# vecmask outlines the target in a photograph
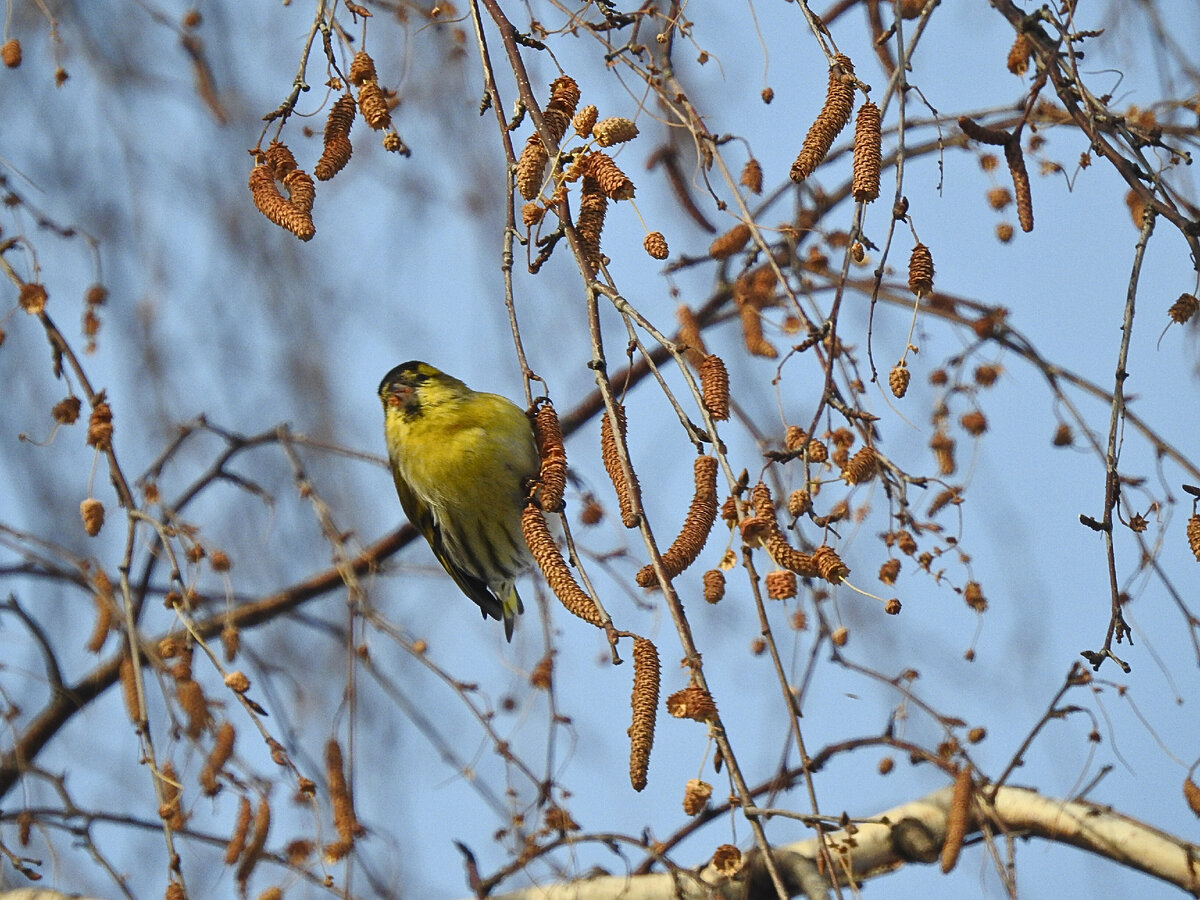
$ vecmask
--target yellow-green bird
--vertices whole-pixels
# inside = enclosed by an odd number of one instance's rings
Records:
[[[484,616],[503,620],[506,638],[511,641],[515,617],[524,610],[513,581],[532,561],[519,523],[529,484],[539,473],[539,457],[529,419],[521,408],[500,395],[472,391],[465,383],[421,361],[409,361],[390,370],[377,390],[384,409],[386,441],[396,488],[406,516],[425,537],[439,561],[464,593],[479,606]]]

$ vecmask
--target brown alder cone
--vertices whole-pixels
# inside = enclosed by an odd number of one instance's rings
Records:
[[[868,445],[863,445],[847,462],[841,472],[840,476],[849,485],[855,485],[864,483],[873,479],[878,470],[878,459],[875,449]]]
[[[1185,800],[1190,810],[1198,817],[1200,817],[1200,787],[1194,782],[1189,774],[1185,779],[1183,790]]]
[[[740,223],[714,240],[710,246],[709,253],[714,259],[721,260],[728,258],[745,247],[750,240],[751,234],[749,226],[744,223]]]
[[[655,231],[647,234],[644,240],[643,245],[648,255],[657,260],[664,260],[668,258],[669,254],[669,248],[666,240],[661,232]]]
[[[889,374],[889,386],[894,396],[899,399],[904,397],[908,388],[911,378],[911,374],[905,362],[901,361],[892,368]]]
[[[812,556],[820,577],[832,584],[839,584],[850,574],[850,570],[838,556],[831,546],[823,545],[816,548]]]
[[[635,791],[641,791],[646,787],[649,759],[653,743],[660,682],[660,663],[655,645],[647,639],[639,637],[634,639],[632,655],[634,674],[631,702],[632,710],[632,722],[629,733],[631,743],[630,760],[630,774],[631,784]]]
[[[358,102],[360,110],[366,123],[373,129],[378,130],[386,128],[392,123],[386,98],[382,89],[376,81],[366,81],[359,87]]]
[[[357,87],[369,81],[374,81],[377,77],[375,66],[373,60],[367,52],[360,50],[353,57],[348,76],[349,82]]]
[[[105,513],[102,503],[94,498],[88,498],[81,502],[80,511],[85,531],[89,536],[94,537],[99,533],[104,523]]]
[[[713,785],[698,779],[691,779],[686,783],[683,804],[685,815],[694,816],[700,813],[706,806],[713,792]]]
[[[342,95],[332,106],[328,115],[323,136],[323,151],[314,169],[314,175],[319,180],[329,180],[342,170],[349,161],[353,150],[349,137],[356,111],[355,99],[349,95]]]
[[[768,597],[775,600],[785,600],[796,596],[797,590],[796,573],[789,570],[776,570],[766,574],[765,581]]]
[[[1022,150],[1019,143],[1015,138],[1005,143],[1005,157],[1013,180],[1018,220],[1022,231],[1027,233],[1032,231],[1034,224],[1030,182]]]
[[[539,476],[538,505],[543,511],[560,512],[564,509],[564,496],[567,473],[567,459],[560,423],[552,403],[547,399],[540,402],[533,418],[533,429],[541,463]]]
[[[695,492],[680,533],[668,550],[661,555],[662,566],[668,578],[674,578],[688,568],[696,559],[704,547],[715,521],[718,505],[716,486],[718,463],[715,457],[703,455],[697,457],[694,464]],[[657,583],[657,577],[653,565],[644,565],[637,574],[636,581],[641,587],[648,587]]]
[[[854,141],[852,191],[855,200],[859,202],[870,202],[878,198],[880,190],[881,150],[881,114],[877,106],[871,101],[866,101],[860,108],[857,114]]]
[[[622,521],[626,528],[636,528],[640,523],[640,518],[634,511],[633,496],[634,492],[640,499],[640,489],[636,473],[631,470],[632,486],[625,479],[620,460],[617,443],[618,435],[622,446],[625,446],[626,420],[624,407],[618,404],[615,408],[618,434],[614,434],[607,411],[601,415],[601,440],[602,460],[617,495]]]
[[[757,159],[752,157],[748,160],[743,169],[740,178],[740,184],[756,195],[761,194],[763,186],[763,174],[761,166]]]
[[[607,197],[616,201],[632,199],[635,195],[635,185],[608,154],[601,151],[594,151],[587,155],[584,162],[584,172],[593,178]]]
[[[113,434],[112,413],[110,405],[102,400],[95,404],[89,418],[89,422],[86,443],[101,452],[105,452],[110,449]]]
[[[538,196],[544,178],[546,166],[549,160],[549,154],[545,149],[540,137],[535,132],[528,139],[518,159],[515,174],[516,185],[522,197],[527,200],[531,200]]]
[[[705,572],[703,578],[703,596],[708,604],[717,604],[725,595],[725,575],[720,569],[712,569]]]
[[[590,596],[579,587],[568,567],[548,528],[542,511],[531,505],[523,510],[521,519],[523,535],[534,559],[552,590],[568,611],[587,622],[598,627],[602,626],[603,620],[598,609]]]
[[[582,137],[587,137],[591,132],[596,123],[598,115],[598,111],[595,105],[589,104],[580,109],[573,118],[572,122],[572,126],[578,135]]]
[[[969,766],[963,764],[958,768],[947,815],[945,837],[940,856],[941,871],[948,874],[956,865],[969,824],[971,797],[973,785]]]
[[[600,147],[607,147],[630,141],[638,135],[638,127],[632,120],[622,117],[610,117],[596,123],[592,129],[592,133]]]
[[[301,211],[281,195],[270,166],[260,164],[253,167],[249,179],[249,185],[255,205],[268,220],[294,234],[302,241],[309,241],[315,234],[315,228],[310,214]]]
[[[730,405],[730,392],[728,371],[723,360],[718,355],[707,355],[700,366],[699,373],[703,404],[713,419],[717,421],[723,421],[729,419]]]
[[[836,57],[837,64],[830,67],[826,99],[823,106],[805,138],[800,153],[791,168],[790,177],[796,183],[802,183],[825,158],[833,142],[848,122],[852,110],[854,91],[854,70],[850,59],[842,53]]]
[[[895,558],[890,558],[881,565],[878,577],[881,582],[888,585],[894,585],[901,568],[901,563],[899,559]]]
[[[48,295],[44,286],[37,283],[21,283],[18,294],[19,306],[30,315],[39,315],[44,311]]]
[[[913,248],[910,257],[908,282],[909,290],[918,295],[926,295],[932,291],[934,274],[934,267],[931,253],[928,247],[919,241]]]
[[[7,68],[16,68],[20,66],[22,61],[22,50],[19,40],[14,38],[4,42],[0,49],[0,59]]]
[[[1200,514],[1193,514],[1189,519],[1187,524],[1186,531],[1189,546],[1197,560],[1200,561]]]
[[[593,276],[598,272],[603,261],[600,251],[601,237],[608,199],[596,180],[589,175],[585,175],[582,181],[579,202],[579,210],[576,217],[575,227],[580,240],[581,248],[586,263],[590,270],[589,274]]]

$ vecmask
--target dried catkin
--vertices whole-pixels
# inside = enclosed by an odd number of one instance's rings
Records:
[[[852,192],[856,202],[869,202],[878,198],[880,190],[881,152],[881,112],[873,101],[866,101],[857,112],[854,138]]]
[[[817,577],[821,574],[814,557],[796,550],[789,544],[779,528],[769,488],[760,481],[753,490],[754,518],[743,520],[742,527],[743,540],[749,543],[761,542],[771,559],[779,566],[805,577]]]
[[[598,272],[603,261],[600,251],[601,237],[608,201],[607,197],[596,180],[590,176],[585,175],[582,180],[579,201],[579,208],[575,225],[581,247],[582,254],[592,276]]]
[[[303,241],[308,241],[316,234],[310,213],[303,212],[282,196],[270,167],[263,164],[253,166],[248,183],[255,205],[268,220],[290,232]]]
[[[172,831],[178,831],[184,827],[186,820],[181,804],[181,786],[173,763],[166,761],[159,772],[162,801],[159,808],[159,814],[168,829]]]
[[[352,796],[347,782],[341,748],[336,739],[330,739],[327,743],[325,756],[327,780],[335,827],[341,842],[349,849],[355,839],[366,832],[357,819],[353,805]]]
[[[934,272],[934,267],[931,253],[928,247],[919,241],[913,248],[910,254],[908,283],[909,289],[918,296],[926,295],[932,291]]]
[[[945,837],[940,856],[941,871],[948,874],[955,866],[962,848],[970,817],[970,809],[972,789],[972,779],[969,766],[964,764],[958,767],[947,814]]]
[[[954,452],[955,448],[955,442],[946,432],[938,430],[931,439],[930,445],[935,457],[940,475],[945,476],[954,474],[956,467]]]
[[[599,628],[604,624],[598,609],[590,596],[579,587],[568,567],[548,528],[542,511],[531,505],[523,510],[521,519],[523,535],[534,559],[552,590],[569,612]]]
[[[730,405],[730,392],[728,371],[723,360],[718,355],[707,355],[699,367],[699,374],[703,403],[705,408],[714,420],[723,421],[729,419]]]
[[[595,151],[588,154],[584,161],[584,173],[592,177],[606,196],[615,201],[632,199],[635,194],[635,188],[632,182],[618,166],[612,158],[602,151]]]
[[[684,352],[689,362],[698,368],[708,354],[701,333],[700,326],[691,309],[685,304],[679,304],[676,311],[676,315],[680,325],[678,337],[679,342],[685,345]]]
[[[246,883],[260,858],[268,837],[271,819],[270,807],[267,798],[263,796],[255,813],[252,834],[245,847],[235,876],[241,890],[244,894]]]
[[[744,166],[740,177],[740,184],[748,189],[754,194],[761,194],[763,186],[763,174],[761,165],[757,159],[751,157]]]
[[[668,578],[674,578],[688,568],[700,554],[715,522],[718,505],[716,486],[718,463],[715,457],[704,455],[697,457],[694,464],[695,492],[680,533],[667,551],[661,555],[662,566]],[[646,565],[636,574],[636,582],[643,587],[649,587],[658,581],[653,565]]]
[[[224,721],[217,732],[213,747],[206,759],[200,775],[200,782],[203,794],[210,797],[215,796],[220,792],[218,777],[223,768],[231,757],[234,748],[236,733],[233,724],[228,721]]]
[[[1022,150],[1019,141],[1014,138],[1005,143],[1005,158],[1013,180],[1018,220],[1022,231],[1027,233],[1032,231],[1034,224],[1030,182]]]
[[[356,111],[356,104],[354,98],[347,94],[338,98],[330,109],[325,126],[323,138],[323,151],[314,169],[316,179],[324,181],[332,178],[345,167],[352,155],[352,147],[349,137]]]
[[[637,126],[632,120],[621,117],[610,117],[595,123],[592,133],[598,145],[602,147],[607,147],[630,141],[637,136],[639,132]]]
[[[540,402],[533,419],[533,429],[541,463],[539,478],[538,504],[543,511],[561,512],[564,506],[564,496],[567,472],[567,462],[564,441],[558,417],[552,403],[547,399]]]
[[[136,725],[141,723],[142,719],[136,677],[135,667],[131,656],[127,652],[122,658],[119,665],[118,674],[122,689],[122,694],[129,720]]]
[[[894,585],[901,568],[901,561],[896,558],[890,558],[881,565],[878,577],[881,582],[887,585]]]
[[[638,636],[634,641],[632,654],[634,675],[631,700],[632,722],[629,733],[631,743],[630,760],[630,780],[635,791],[641,791],[646,787],[649,759],[653,743],[660,682],[660,665],[656,646],[649,640]]]
[[[769,359],[777,358],[778,350],[765,338],[760,310],[754,304],[744,303],[740,305],[739,314],[746,349],[752,355]]]
[[[245,847],[251,822],[252,814],[251,802],[246,795],[240,797],[238,813],[235,822],[234,828],[225,850],[224,861],[226,865],[232,865],[240,858]]]
[[[750,239],[751,233],[749,226],[743,222],[716,238],[710,246],[709,253],[714,259],[721,260],[728,258],[745,247]]]
[[[838,54],[835,65],[830,67],[825,102],[804,140],[801,151],[791,168],[790,177],[796,183],[802,183],[825,158],[833,142],[848,122],[852,110],[854,90],[854,70],[850,59],[843,54]]]
[[[38,283],[30,282],[19,285],[18,301],[21,308],[30,315],[39,315],[44,312],[48,294],[46,288]]]
[[[889,374],[889,386],[894,396],[899,399],[904,397],[910,383],[911,375],[905,361],[901,360],[891,370]]]
[[[632,485],[625,478],[617,442],[618,437],[627,457],[628,451],[625,444],[626,426],[626,419],[624,407],[618,404],[615,408],[615,415],[617,422],[617,433],[613,431],[610,416],[607,411],[602,415],[601,426],[601,440],[602,460],[617,495],[622,521],[626,528],[636,528],[640,523],[640,517],[634,511],[633,496],[637,495],[640,499],[640,488],[636,474],[630,465]]]
[[[1200,561],[1200,514],[1193,514],[1188,521],[1186,529],[1186,535],[1188,540],[1189,546],[1197,560]]]
[[[1028,70],[1029,62],[1033,52],[1033,43],[1027,33],[1023,32],[1018,34],[1007,56],[1006,64],[1009,71],[1013,74],[1019,76],[1025,75]]]
[[[103,646],[112,627],[115,611],[111,588],[107,577],[101,570],[94,578],[96,589],[93,595],[96,608],[96,620],[92,631],[85,645],[87,651],[93,653],[99,653]]]
[[[666,240],[661,232],[655,231],[647,234],[644,240],[643,245],[648,255],[657,260],[664,260],[668,258],[669,254],[669,248]]]

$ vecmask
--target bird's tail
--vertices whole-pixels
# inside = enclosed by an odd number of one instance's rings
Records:
[[[500,594],[505,635],[507,641],[511,642],[513,634],[516,616],[523,612],[523,604],[514,586],[510,586]]]

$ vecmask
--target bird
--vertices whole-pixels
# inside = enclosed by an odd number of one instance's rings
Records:
[[[404,513],[426,539],[436,557],[464,594],[478,605],[485,619],[490,616],[503,622],[506,639],[511,642],[516,616],[523,612],[523,604],[513,582],[533,561],[522,535],[521,517],[531,483],[538,477],[540,461],[531,423],[524,410],[501,395],[474,391],[462,381],[422,361],[412,360],[392,368],[383,378],[377,391],[384,410],[384,430],[392,474]]]

